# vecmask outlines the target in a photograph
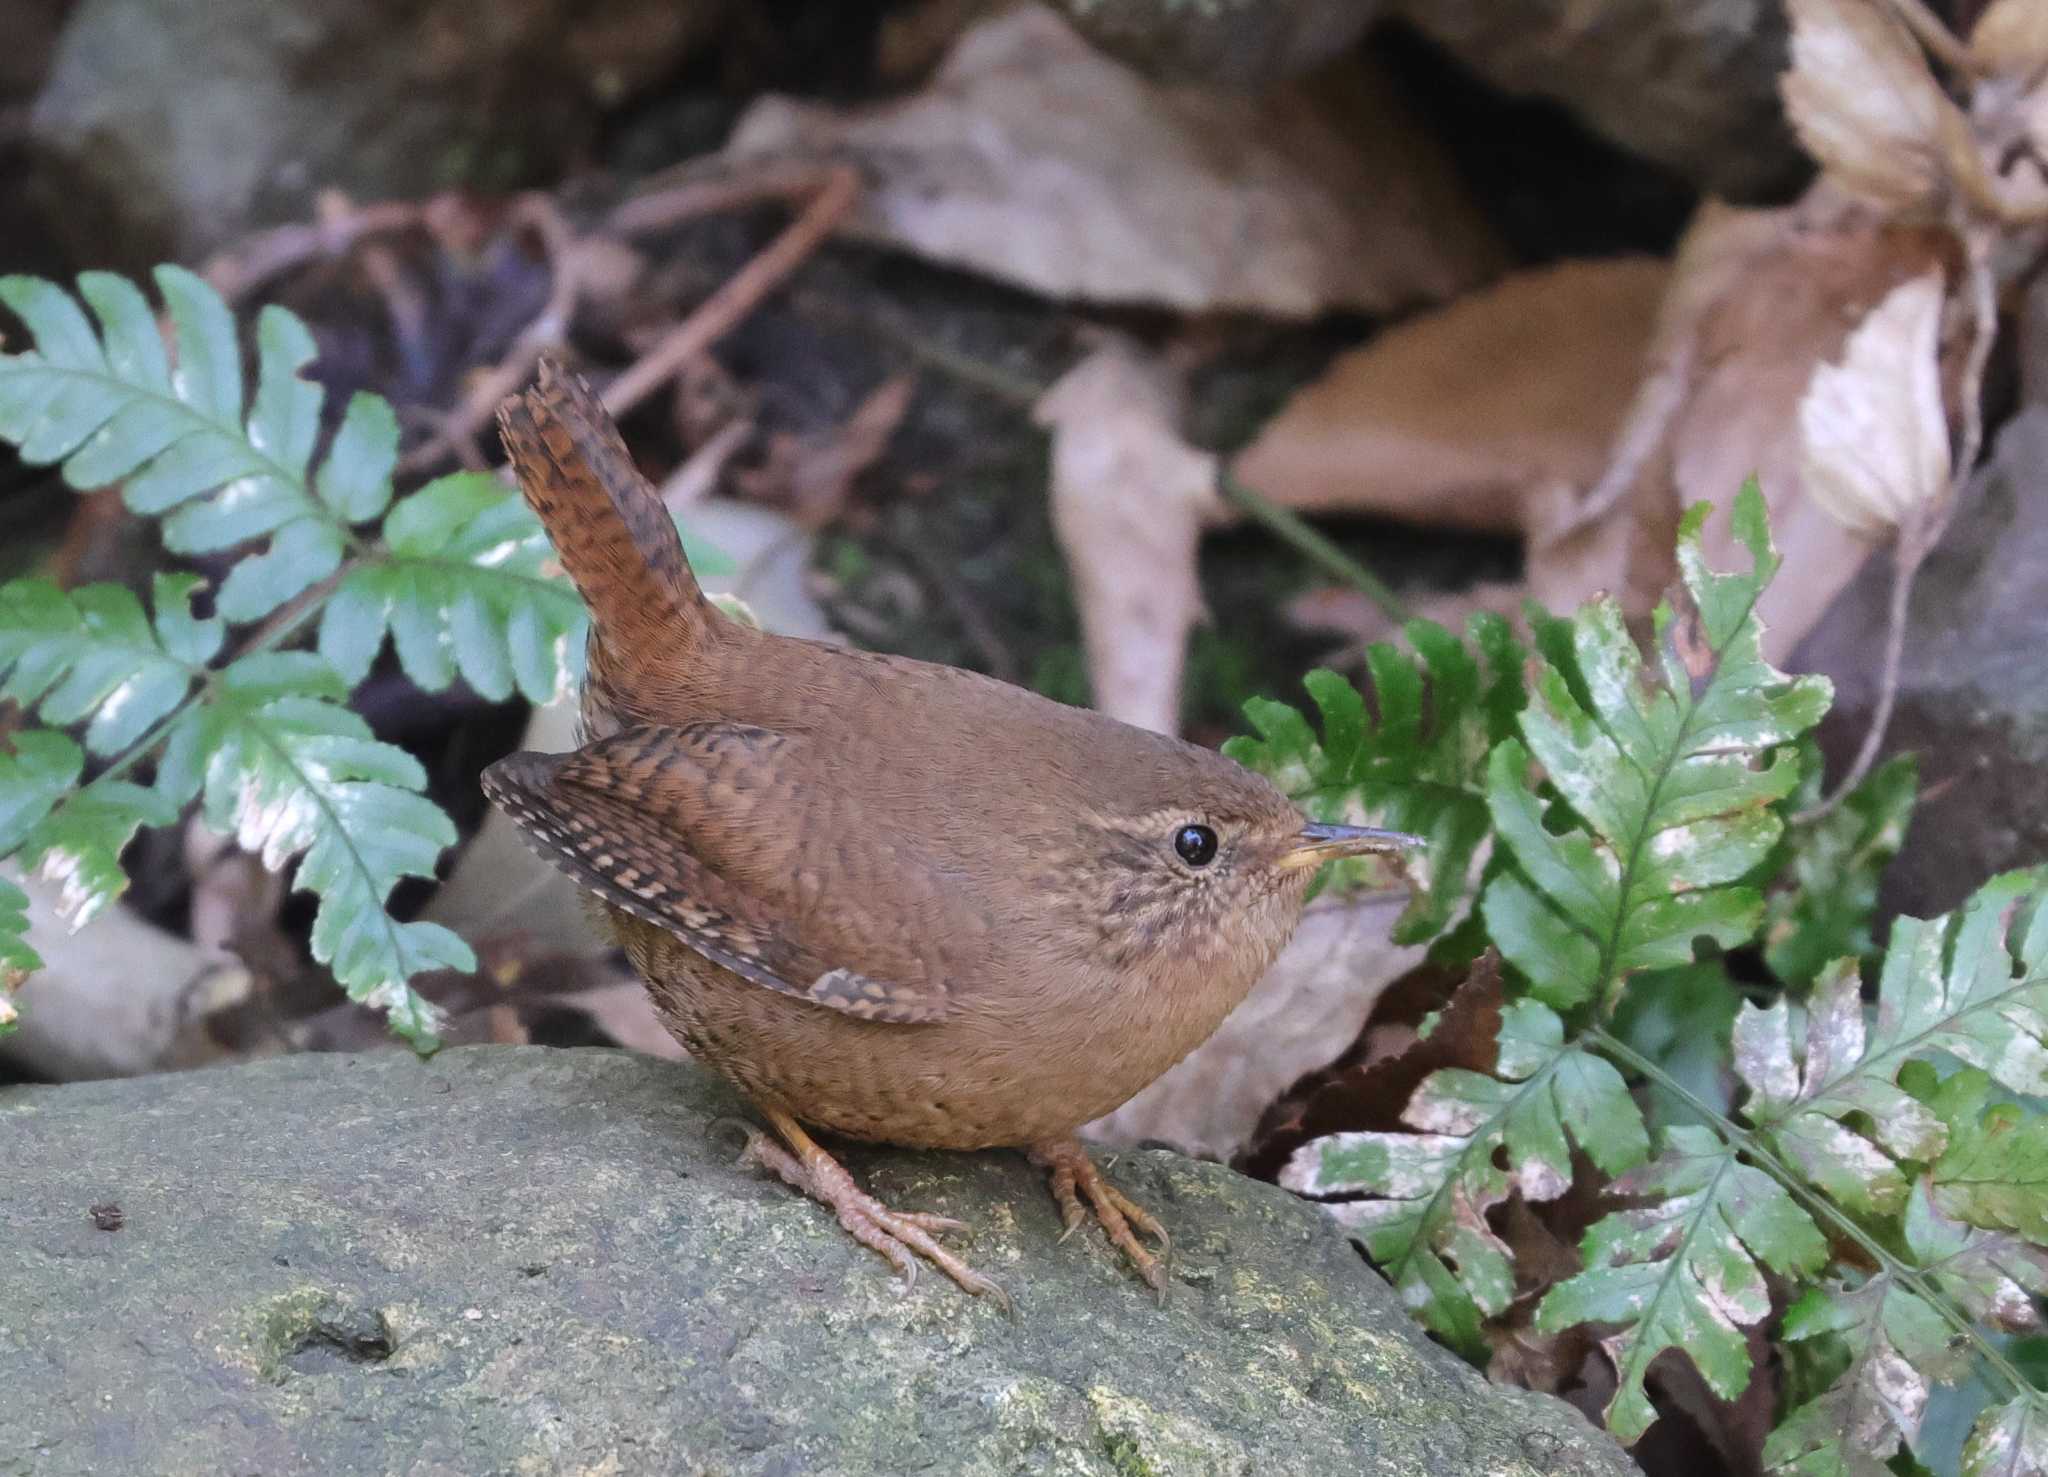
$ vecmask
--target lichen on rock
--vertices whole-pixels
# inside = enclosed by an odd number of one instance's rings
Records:
[[[1154,1152],[1121,1155],[1110,1173],[1162,1216],[1176,1236],[1175,1280],[1162,1307],[1097,1236],[1061,1240],[1051,1199],[1022,1156],[848,1151],[849,1167],[889,1202],[961,1216],[977,1229],[970,1258],[1012,1292],[1016,1320],[929,1275],[908,1293],[818,1207],[742,1168],[713,1119],[743,1107],[701,1070],[615,1052],[465,1047],[422,1062],[401,1053],[286,1058],[208,1072],[0,1092],[0,1242],[0,1386],[9,1390],[0,1472],[406,1471],[1099,1474],[1626,1473],[1625,1454],[1561,1402],[1491,1386],[1416,1331],[1389,1291],[1314,1207],[1221,1167]],[[119,1230],[97,1229],[90,1207],[120,1204]]]

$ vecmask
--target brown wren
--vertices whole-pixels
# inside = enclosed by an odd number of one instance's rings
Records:
[[[535,388],[500,408],[500,428],[522,488],[592,616],[579,750],[514,754],[486,770],[482,786],[542,856],[596,895],[669,1030],[748,1097],[775,1134],[750,1133],[747,1156],[832,1208],[845,1228],[913,1279],[921,1255],[973,1293],[1002,1293],[935,1239],[960,1223],[879,1204],[806,1132],[807,1125],[859,1140],[944,1149],[1023,1148],[1046,1169],[1069,1232],[1092,1210],[1109,1236],[1155,1289],[1165,1273],[1137,1230],[1166,1243],[1161,1225],[1102,1178],[1074,1131],[1124,1103],[1209,1036],[1269,966],[1295,927],[1319,862],[1417,843],[1395,832],[1307,822],[1276,786],[1218,754],[962,670],[767,633],[721,614],[700,591],[667,510],[634,465],[607,414],[580,379],[544,362]]]

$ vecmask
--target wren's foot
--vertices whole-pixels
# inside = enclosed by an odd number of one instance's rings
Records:
[[[763,1165],[796,1189],[834,1210],[842,1226],[857,1240],[884,1256],[904,1278],[906,1289],[916,1283],[919,1256],[931,1262],[968,1293],[992,1296],[1008,1312],[1013,1311],[1010,1299],[997,1284],[972,1269],[936,1241],[938,1235],[967,1230],[963,1222],[938,1215],[891,1210],[860,1188],[847,1170],[811,1138],[795,1119],[777,1109],[760,1109],[782,1143],[750,1127],[742,1162]]]
[[[1051,1192],[1061,1209],[1064,1225],[1063,1240],[1074,1232],[1088,1216],[1081,1202],[1084,1196],[1111,1241],[1122,1251],[1145,1282],[1163,1297],[1167,1278],[1160,1257],[1171,1258],[1171,1240],[1159,1221],[1105,1180],[1078,1138],[1044,1140],[1027,1149],[1031,1162],[1049,1171]],[[1139,1242],[1132,1226],[1160,1242],[1158,1257]]]

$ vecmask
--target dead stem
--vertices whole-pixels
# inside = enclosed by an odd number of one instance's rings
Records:
[[[810,203],[788,227],[605,389],[600,399],[613,417],[622,416],[742,321],[765,297],[813,253],[850,212],[858,196],[858,179],[853,168],[842,166],[827,172]]]
[[[526,326],[503,361],[475,382],[440,430],[400,460],[398,470],[401,475],[414,475],[438,463],[452,452],[467,464],[474,458],[461,452],[495,413],[499,403],[523,385],[542,356],[565,341],[578,296],[576,238],[551,198],[539,192],[530,192],[518,199],[509,218],[513,224],[532,228],[540,240],[551,271],[550,295],[537,316]]]

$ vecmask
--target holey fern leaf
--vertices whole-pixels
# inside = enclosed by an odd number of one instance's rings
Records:
[[[278,870],[297,857],[296,883],[320,899],[311,935],[311,950],[352,997],[386,1010],[398,1032],[424,1045],[433,1040],[437,1012],[405,982],[425,969],[474,969],[469,947],[446,928],[423,922],[400,922],[386,911],[387,896],[402,877],[432,877],[437,856],[456,839],[453,824],[423,793],[425,772],[413,757],[372,737],[364,720],[340,704],[347,685],[324,658],[310,652],[252,654],[224,669],[215,699],[189,709],[173,724],[158,772],[158,790],[176,804],[201,793],[207,822]]]
[[[218,295],[190,271],[164,265],[154,275],[175,329],[175,355],[167,356],[153,313],[137,287],[104,272],[82,274],[78,290],[98,318],[98,333],[74,298],[52,283],[25,276],[0,277],[0,300],[25,321],[36,348],[0,358],[0,433],[30,464],[61,463],[65,480],[82,490],[120,482],[131,511],[161,518],[165,545],[176,553],[209,553],[267,539],[267,547],[235,565],[217,592],[216,609],[231,622],[255,620],[335,572],[352,540],[351,525],[378,517],[389,499],[399,431],[388,403],[360,393],[349,404],[316,477],[311,466],[322,427],[323,390],[299,375],[316,352],[312,336],[296,317],[279,307],[267,307],[258,318],[255,391],[245,408],[244,372],[234,319]]]
[[[1762,1320],[1772,1307],[1763,1268],[1789,1275],[1813,1272],[1826,1260],[1827,1244],[1811,1219],[1766,1172],[1741,1162],[1732,1148],[1709,1128],[1691,1125],[1671,1128],[1659,1158],[1616,1182],[1614,1192],[1646,1203],[1606,1217],[1589,1229],[1581,1248],[1587,1269],[1552,1288],[1538,1308],[1537,1327],[1549,1333],[1583,1323],[1619,1325],[1602,1343],[1617,1370],[1618,1388],[1606,1414],[1609,1427],[1624,1443],[1637,1439],[1656,1417],[1643,1385],[1650,1363],[1666,1349],[1680,1349],[1693,1360],[1712,1389],[1727,1400],[1741,1395],[1752,1368],[1743,1329]]]
[[[1481,1320],[1505,1311],[1515,1287],[1508,1249],[1486,1222],[1487,1213],[1515,1190],[1531,1202],[1554,1199],[1571,1185],[1573,1141],[1599,1167],[1612,1175],[1639,1163],[1649,1150],[1643,1120],[1620,1075],[1609,1063],[1564,1040],[1562,1020],[1545,1006],[1524,1000],[1504,1007],[1495,1076],[1456,1068],[1437,1071],[1423,1082],[1402,1116],[1418,1133],[1344,1132],[1304,1144],[1281,1173],[1281,1184],[1305,1196],[1367,1195],[1328,1206],[1393,1282],[1408,1307],[1431,1329],[1468,1353],[1481,1348]]]
[[[1792,1342],[1831,1334],[1840,1338],[1850,1354],[1846,1369],[1823,1393],[1791,1413],[1766,1441],[1765,1458],[1771,1470],[1829,1477],[1835,1474],[1887,1472],[1885,1461],[1917,1436],[1934,1384],[1959,1381],[1971,1369],[1971,1351],[1945,1316],[1900,1274],[1886,1270],[1855,1283],[1831,1283],[1810,1290],[1787,1313],[1781,1335]],[[1924,1184],[1915,1186],[1905,1210],[1904,1237],[1921,1288],[1949,1299],[1976,1320],[2008,1332],[2032,1331],[2041,1325],[2034,1298],[2048,1291],[2048,1253],[2013,1235],[1971,1229],[1940,1214]],[[1995,1428],[2007,1413],[1994,1410],[1979,1426],[1979,1445],[1996,1448]],[[2048,1414],[2048,1404],[2036,1395],[2015,1403],[2035,1406],[2034,1420]],[[1982,1469],[1965,1460],[1965,1473]]]
[[[480,696],[499,701],[516,691],[539,705],[565,693],[580,673],[586,615],[568,581],[550,575],[552,551],[537,519],[516,491],[487,474],[459,473],[438,479],[394,504],[382,527],[389,557],[364,562],[347,574],[322,612],[319,649],[352,684],[365,676],[389,628],[401,666],[414,683],[430,691],[447,687],[458,673]]]
[[[1821,677],[1788,678],[1761,659],[1756,602],[1778,566],[1761,495],[1752,482],[1733,505],[1734,530],[1754,557],[1748,574],[1716,574],[1705,565],[1700,534],[1710,507],[1695,506],[1681,523],[1678,553],[1684,589],[1654,617],[1663,681],[1651,683],[1615,601],[1592,601],[1569,622],[1569,672],[1553,661],[1542,664],[1519,722],[1523,741],[1503,741],[1491,754],[1487,789],[1494,826],[1513,862],[1488,883],[1481,908],[1492,939],[1537,997],[1561,1009],[1613,996],[1635,970],[1690,964],[1699,937],[1729,948],[1754,936],[1763,912],[1760,893],[1738,882],[1772,851],[1782,827],[1773,805],[1797,784],[1801,766],[1788,744],[1820,720],[1831,689]],[[1560,829],[1531,782],[1532,759],[1571,810]]]
[[[201,581],[190,575],[158,575],[154,589],[155,619],[152,623],[132,591],[114,584],[91,584],[68,594],[47,580],[25,579],[0,586],[0,695],[59,727],[87,720],[85,746],[95,754],[112,756],[136,741],[184,700],[222,644],[223,628],[219,619],[198,620],[191,613],[191,598]]]
[[[1494,744],[1511,733],[1522,702],[1523,650],[1501,618],[1481,614],[1468,626],[1469,647],[1437,624],[1411,621],[1405,632],[1413,658],[1382,642],[1367,650],[1377,719],[1358,690],[1338,673],[1317,669],[1303,680],[1323,720],[1321,743],[1300,710],[1280,702],[1255,698],[1245,711],[1260,737],[1236,737],[1224,745],[1225,754],[1274,779],[1312,819],[1379,826],[1423,836],[1430,845],[1402,859],[1405,878],[1415,891],[1392,933],[1395,943],[1421,943],[1446,929],[1473,891],[1474,854],[1487,835],[1486,756]],[[1391,881],[1386,860],[1366,858],[1337,865],[1336,882],[1383,884]]]
[[[2048,911],[2039,907],[2041,880],[2024,872],[1997,878],[1978,891],[1955,915],[1931,921],[1897,919],[1880,977],[1875,1018],[1867,1019],[1854,961],[1842,960],[1819,979],[1807,1004],[1803,1051],[1795,1057],[1789,1005],[1781,1001],[1767,1009],[1745,1006],[1734,1029],[1736,1070],[1752,1091],[1743,1111],[1775,1148],[1836,1201],[1859,1213],[1892,1214],[1904,1204],[1910,1177],[1896,1160],[1928,1163],[1943,1153],[1949,1133],[1940,1116],[1900,1085],[1900,1071],[1916,1056],[1938,1049],[1980,1068],[2015,1093],[2048,1094]]]

